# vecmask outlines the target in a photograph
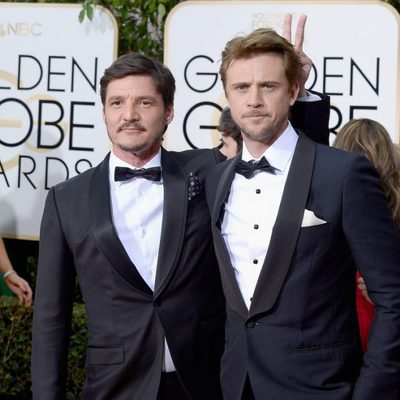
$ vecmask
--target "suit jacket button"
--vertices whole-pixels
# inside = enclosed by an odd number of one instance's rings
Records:
[[[156,307],[160,307],[161,305],[161,300],[160,299],[156,299],[154,302],[154,304]]]
[[[254,328],[256,324],[255,323],[254,321],[248,321],[246,324],[247,327],[250,328]]]

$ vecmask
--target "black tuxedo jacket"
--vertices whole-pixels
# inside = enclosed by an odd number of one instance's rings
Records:
[[[179,153],[162,151],[162,173],[164,188],[164,213],[154,294],[142,278],[130,260],[116,234],[112,221],[109,192],[108,157],[98,166],[51,189],[47,199],[41,229],[39,265],[34,313],[32,371],[34,400],[61,400],[65,398],[66,364],[75,278],[77,274],[87,310],[89,334],[84,392],[83,398],[90,400],[156,400],[164,353],[164,334],[167,340],[178,375],[190,399],[199,400],[219,398],[219,363],[223,348],[225,307],[218,269],[212,245],[209,212],[205,201],[204,182],[208,168],[219,161],[218,151],[201,150]],[[193,179],[204,187],[189,196],[189,186]]]
[[[374,400],[379,399],[392,400],[400,398],[400,238],[395,228],[375,171],[366,159],[318,144],[300,134],[288,176],[267,254],[254,293],[250,309],[246,307],[240,291],[220,227],[234,174],[240,156],[217,165],[207,180],[207,196],[212,215],[212,230],[227,306],[226,340],[221,373],[222,390],[226,400],[240,400],[245,380],[248,376],[257,399],[290,400]],[[372,298],[376,305],[376,317],[373,323],[368,349],[363,361],[360,347],[355,302],[355,265],[365,279]],[[305,209],[327,223],[306,225]],[[269,212],[267,204],[259,212]]]

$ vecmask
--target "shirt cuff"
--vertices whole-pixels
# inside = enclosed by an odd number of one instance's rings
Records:
[[[305,92],[307,92],[307,96],[298,97],[296,101],[305,102],[311,102],[320,101],[321,99],[321,97],[319,95],[312,93],[308,91]]]

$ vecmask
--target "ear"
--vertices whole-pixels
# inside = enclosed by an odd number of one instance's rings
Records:
[[[173,105],[168,105],[170,106],[167,106],[165,114],[165,124],[168,125],[172,122],[174,115],[174,109]]]
[[[293,106],[298,96],[299,91],[300,87],[299,88],[299,83],[297,80],[294,85],[289,89],[290,101],[290,106]]]

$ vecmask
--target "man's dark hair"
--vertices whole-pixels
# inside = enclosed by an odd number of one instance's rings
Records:
[[[104,71],[104,74],[100,81],[100,92],[101,100],[104,106],[106,97],[108,84],[114,80],[123,78],[132,75],[141,75],[150,76],[154,80],[158,93],[162,96],[165,106],[172,106],[174,101],[175,85],[175,80],[169,69],[161,63],[156,60],[138,53],[131,52],[121,56],[113,62],[111,66]]]
[[[226,107],[222,110],[217,130],[227,136],[232,137],[237,143],[239,147],[239,150],[241,150],[243,141],[240,129],[236,124],[233,119],[229,107]]]

